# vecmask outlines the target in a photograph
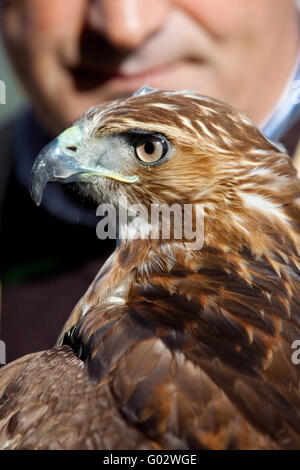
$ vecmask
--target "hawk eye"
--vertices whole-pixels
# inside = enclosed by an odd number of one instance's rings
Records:
[[[148,163],[154,163],[160,160],[167,152],[168,146],[165,140],[159,137],[151,135],[140,135],[137,139],[134,144],[136,156],[143,162]]]

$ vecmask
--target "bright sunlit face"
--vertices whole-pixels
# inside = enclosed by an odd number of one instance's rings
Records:
[[[66,0],[1,0],[4,7],[1,17],[4,36],[11,56],[20,77],[31,97],[36,110],[53,133],[60,131],[72,122],[89,107],[112,98],[130,94],[144,84],[164,89],[191,89],[203,94],[210,95],[233,104],[244,111],[257,122],[261,120],[277,100],[295,60],[297,52],[299,30],[296,11],[293,0]]]

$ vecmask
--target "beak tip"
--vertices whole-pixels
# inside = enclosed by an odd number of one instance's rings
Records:
[[[35,180],[34,179],[32,175],[30,180],[29,187],[29,191],[32,199],[37,206],[40,206],[41,203],[43,190],[41,184]]]
[[[32,168],[30,177],[29,186],[29,190],[31,197],[36,205],[39,206],[42,200],[43,192],[48,181],[52,181],[53,177],[53,167],[55,162],[57,158],[57,139],[53,140],[41,150],[36,159]]]

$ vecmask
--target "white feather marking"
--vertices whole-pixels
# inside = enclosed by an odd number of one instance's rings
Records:
[[[178,111],[178,107],[174,105],[165,103],[153,103],[150,105],[158,108],[165,109],[171,111]]]
[[[270,155],[270,151],[262,149],[254,149],[250,151],[250,155]]]
[[[239,196],[240,196],[244,204],[248,208],[255,209],[259,211],[264,213],[267,218],[276,217],[280,219],[284,223],[288,223],[289,219],[282,209],[282,205],[275,203],[259,194],[255,193],[247,193],[239,192]]]
[[[180,116],[180,118],[184,125],[189,128],[193,130],[194,131],[195,129],[193,125],[191,120],[188,118],[184,116]]]
[[[236,226],[243,231],[249,236],[250,236],[250,232],[243,226],[243,222],[241,218],[235,214],[232,214],[232,218],[234,221],[235,226]]]
[[[232,147],[234,144],[232,140],[227,137],[223,135],[222,134],[222,138],[224,142],[228,145]]]
[[[206,102],[215,104],[217,102],[213,99],[209,97],[205,96],[197,95],[198,94],[193,94],[190,92],[186,93],[184,93],[184,96],[188,98],[195,99]]]
[[[246,124],[252,126],[250,127],[254,127],[254,125],[253,121],[252,121],[246,116],[242,114],[240,114],[240,120]]]
[[[91,307],[91,305],[89,304],[84,304],[82,307],[81,314],[81,318],[83,318],[89,310]]]
[[[13,441],[14,440],[9,440],[5,442],[3,446],[2,446],[0,450],[6,450],[10,445]]]
[[[123,305],[127,302],[126,301],[124,298],[116,296],[111,296],[106,299],[103,301],[107,304],[111,304],[116,305],[114,304]]]
[[[201,120],[197,120],[197,122],[201,128],[204,134],[205,134],[211,138],[214,139],[215,137],[212,132],[210,132],[203,122]]]
[[[269,168],[265,167],[258,167],[251,169],[248,174],[248,176],[275,176],[273,171]]]

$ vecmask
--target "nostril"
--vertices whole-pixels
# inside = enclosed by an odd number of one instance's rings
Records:
[[[76,152],[77,151],[77,147],[75,146],[68,146],[67,149],[73,152]]]

